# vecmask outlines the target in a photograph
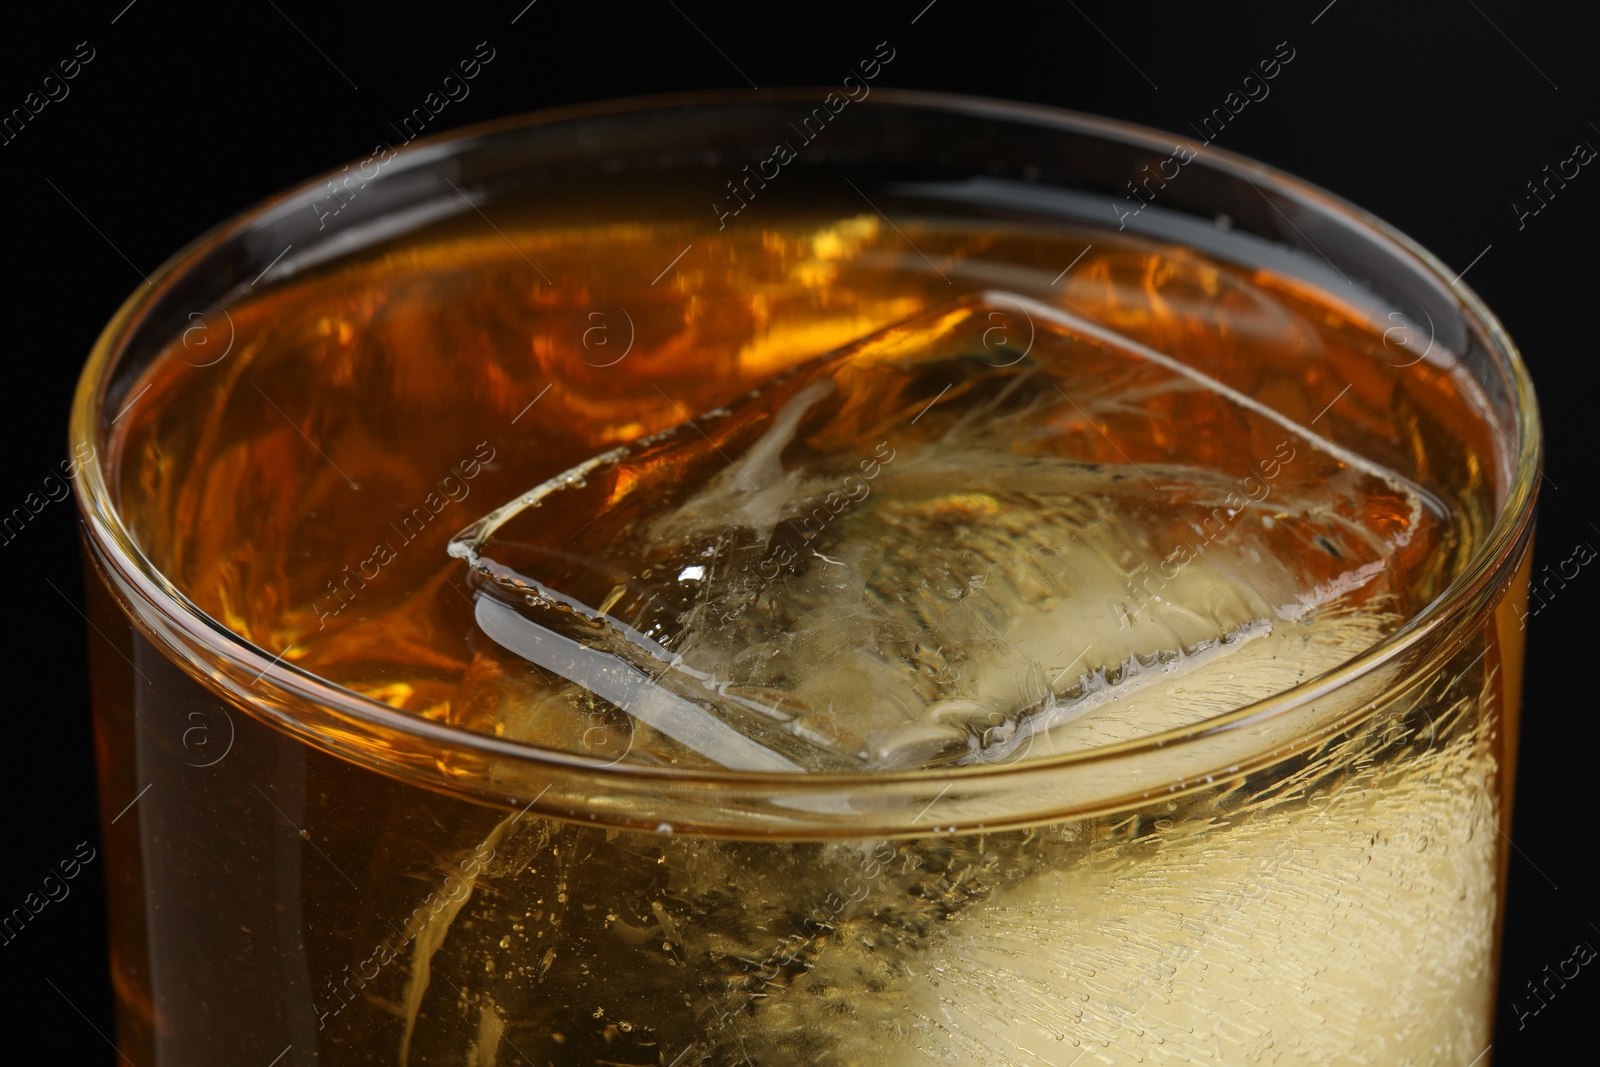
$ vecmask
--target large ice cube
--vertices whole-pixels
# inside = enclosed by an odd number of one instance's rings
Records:
[[[1418,487],[1167,356],[1062,311],[1010,293],[965,296],[793,370],[727,408],[590,460],[489,514],[456,537],[450,552],[468,560],[481,595],[478,622],[501,650],[497,679],[523,659],[563,681],[534,683],[536,700],[490,700],[497,716],[514,719],[538,702],[543,717],[510,724],[521,739],[572,748],[565,728],[546,734],[539,724],[600,706],[611,728],[626,722],[632,758],[697,759],[748,770],[892,768],[1020,758],[1043,736],[1053,751],[1128,739],[1238,707],[1332,667],[1380,635],[1437,535],[1439,511]],[[1337,617],[1338,634],[1314,623]]]

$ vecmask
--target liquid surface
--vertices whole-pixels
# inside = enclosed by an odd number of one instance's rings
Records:
[[[1440,592],[1485,526],[1485,431],[1447,360],[1415,361],[1336,298],[1315,299],[1302,282],[1112,235],[1024,234],[990,224],[931,219],[901,234],[865,216],[698,240],[678,261],[673,233],[629,227],[414,245],[284,286],[230,310],[230,352],[210,364],[187,336],[158,367],[125,432],[121,477],[130,524],[164,571],[202,608],[270,653],[405,711],[588,756],[749,769],[852,769],[1011,759],[1130,739],[1245,705],[1318,675],[1371,646]],[[446,557],[452,536],[493,510],[500,517],[487,546],[466,535]],[[553,500],[526,498],[549,478],[569,487]],[[520,615],[472,604],[483,593]],[[1033,287],[1058,260],[1073,268]]]

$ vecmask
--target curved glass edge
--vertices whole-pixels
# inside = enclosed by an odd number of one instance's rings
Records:
[[[202,684],[237,706],[312,744],[373,770],[458,796],[520,807],[534,800],[543,815],[629,824],[627,797],[682,800],[707,817],[695,830],[733,835],[828,836],[874,828],[886,835],[1024,825],[1056,817],[1105,812],[1201,787],[1207,775],[1247,773],[1352,722],[1376,700],[1433,673],[1507,592],[1530,543],[1542,448],[1533,389],[1520,355],[1494,314],[1435,257],[1387,224],[1321,189],[1244,157],[1206,146],[1196,156],[1216,169],[1252,179],[1287,204],[1354,222],[1400,263],[1456,297],[1467,323],[1482,330],[1496,369],[1505,376],[1514,426],[1512,477],[1496,521],[1472,562],[1435,603],[1374,648],[1308,683],[1190,727],[1095,750],[1013,764],[872,775],[789,775],[605,763],[427,721],[325,681],[249,643],[195,607],[141,552],[117,516],[104,468],[112,376],[153,306],[197,264],[226,244],[315,200],[328,176],[319,176],[221,224],[177,253],[117,310],[91,352],[74,396],[68,446],[90,445],[98,458],[80,476],[78,500],[94,565],[137,628]],[[929,93],[878,91],[876,106],[950,110],[1105,138],[1154,151],[1174,137],[1116,121],[1044,107]],[[414,171],[495,136],[551,124],[644,109],[751,102],[714,92],[586,105],[501,120],[439,135],[399,151],[396,162]],[[762,104],[807,97],[806,89],[763,94]],[[915,831],[905,813],[921,811]]]

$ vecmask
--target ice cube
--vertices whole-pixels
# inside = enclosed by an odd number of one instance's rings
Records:
[[[480,597],[478,623],[500,648],[561,678],[562,701],[596,703],[649,736],[632,758],[697,759],[748,770],[901,768],[1022,758],[1043,735],[1053,751],[1129,739],[1238,707],[1338,665],[1398,618],[1411,573],[1438,540],[1442,511],[1421,488],[1180,363],[1094,323],[1014,294],[989,292],[956,299],[776,378],[733,405],[592,459],[501,507],[456,536],[449,551],[469,562]],[[524,724],[526,740],[561,746]]]

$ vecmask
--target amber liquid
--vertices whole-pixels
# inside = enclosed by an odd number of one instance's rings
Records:
[[[463,802],[342,762],[214,700],[134,636],[132,660],[152,682],[101,661],[101,724],[106,757],[107,805],[156,780],[138,815],[113,828],[113,860],[131,886],[113,923],[124,1049],[139,1064],[262,1062],[349,1064],[1123,1063],[1469,1063],[1489,1042],[1504,736],[1520,649],[1516,628],[1494,623],[1319,741],[1260,769],[1127,809],[1005,832],[800,843],[577,824]],[[1426,487],[1449,509],[1427,561],[1390,592],[1379,631],[1353,625],[1351,655],[1436,597],[1483,536],[1500,492],[1496,442],[1449,361],[1421,359],[1340,298],[1303,281],[1120,235],[959,219],[883,220],[793,217],[710,235],[668,227],[447,229],[291,279],[208,319],[209,342],[232,338],[226,358],[175,341],[116,439],[118,502],[145,553],[205,612],[270,655],[418,717],[497,728],[455,698],[474,660],[472,589],[445,545],[469,521],[588,457],[732,401],[784,370],[960,294],[1005,284],[1171,356]],[[195,712],[227,717],[232,750],[214,765],[196,758],[184,725]],[[639,812],[627,827],[651,826],[671,813]]]

